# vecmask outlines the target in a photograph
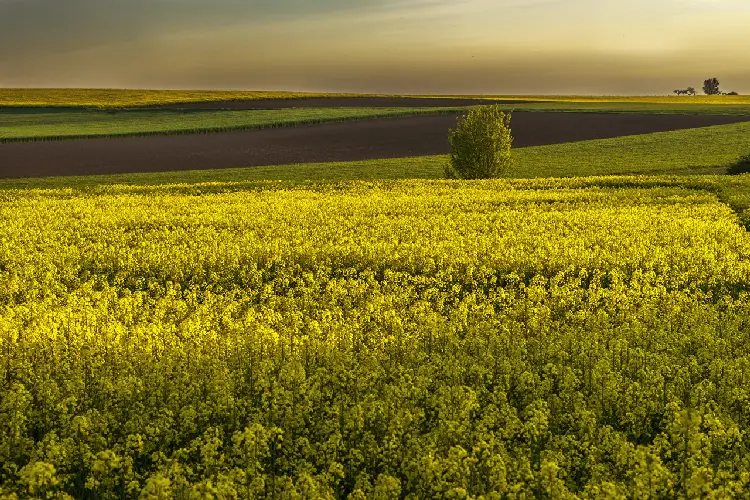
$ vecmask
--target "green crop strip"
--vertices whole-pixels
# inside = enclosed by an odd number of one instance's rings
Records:
[[[127,137],[157,135],[169,135],[232,131],[293,126],[377,118],[458,113],[464,108],[300,108],[294,109],[226,111],[171,111],[167,110],[151,111],[97,111],[85,110],[57,112],[20,112],[16,110],[0,110],[0,142],[11,142],[45,140],[59,140],[85,138]]]

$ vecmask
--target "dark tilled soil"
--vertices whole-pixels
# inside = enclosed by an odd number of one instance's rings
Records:
[[[290,99],[277,99],[234,101],[203,102],[191,103],[162,105],[152,106],[158,109],[232,109],[236,110],[249,109],[311,108],[316,107],[454,107],[487,104],[523,104],[535,101],[505,100],[485,100],[462,98],[414,98],[392,97],[348,97],[330,98],[322,97],[320,98]]]
[[[355,121],[285,128],[222,133],[111,139],[94,139],[48,142],[0,143],[0,177],[7,178],[209,169],[312,162],[342,161],[440,154],[449,153],[448,130],[456,125],[456,115],[442,115]],[[511,124],[516,147],[543,145],[750,121],[750,116],[564,113],[544,112],[522,113],[514,113]]]

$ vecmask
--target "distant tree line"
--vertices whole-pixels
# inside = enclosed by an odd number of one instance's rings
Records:
[[[677,89],[672,92],[676,94],[679,95],[695,95],[696,93],[695,89],[692,87],[687,87],[687,89]]]
[[[740,95],[736,92],[722,92],[720,89],[720,84],[717,78],[712,78],[704,80],[703,90],[704,94],[709,95]],[[692,87],[688,87],[685,89],[677,89],[672,92],[678,95],[696,95],[696,90]]]

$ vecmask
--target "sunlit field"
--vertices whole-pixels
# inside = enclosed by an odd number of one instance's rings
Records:
[[[122,108],[182,103],[272,99],[293,99],[317,97],[400,97],[392,94],[359,94],[290,92],[276,91],[189,91],[155,90],[99,89],[7,89],[0,89],[0,106],[66,107]],[[503,99],[569,103],[602,103],[686,105],[750,105],[750,96],[676,96],[672,95],[658,96],[563,96],[541,95],[411,95],[403,97],[443,97]]]
[[[653,178],[591,178],[566,180],[349,182],[315,187],[217,188],[211,185],[3,191],[0,222],[0,375],[2,391],[0,458],[5,491],[66,492],[75,497],[132,497],[168,489],[176,499],[206,490],[243,498],[317,494],[316,498],[401,496],[501,498],[508,495],[597,498],[603,490],[629,497],[692,495],[707,488],[743,496],[750,448],[744,434],[750,414],[743,409],[747,395],[750,238],[733,211],[709,190]]]
[[[553,95],[507,95],[502,98],[518,100],[541,101],[550,101],[584,103],[637,103],[660,104],[688,104],[692,105],[707,104],[740,104],[745,105],[750,104],[750,95],[740,95],[736,96],[726,95],[706,95],[684,96],[669,95],[659,96],[571,96],[561,95],[557,96]],[[493,98],[496,96],[478,96],[476,97]]]
[[[164,104],[221,101],[272,99],[286,99],[320,97],[340,97],[353,96],[362,94],[332,94],[272,91],[189,91],[155,90],[105,89],[7,89],[0,89],[0,106],[69,107],[95,107],[108,108],[148,106]]]
[[[379,118],[458,113],[462,108],[298,108],[267,110],[216,110],[178,111],[168,110],[106,111],[80,110],[53,111],[48,108],[42,112],[27,113],[0,109],[0,142],[143,136],[154,135],[168,135],[272,128]]]
[[[512,167],[499,180],[444,180],[447,155],[172,172],[0,180],[0,500],[25,498],[86,499],[503,499],[744,498],[750,496],[750,233],[750,174],[729,175],[750,151],[750,122],[514,149]],[[197,112],[34,109],[27,106],[115,108],[163,103],[302,95],[212,92],[0,90],[0,141],[233,130],[386,116],[459,111],[452,108],[305,109]],[[744,114],[750,103],[746,98],[563,98],[508,107],[563,111]]]

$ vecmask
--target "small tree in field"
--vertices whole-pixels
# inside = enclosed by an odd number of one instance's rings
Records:
[[[712,78],[704,81],[703,90],[706,95],[719,95],[720,93],[719,82],[717,78]]]
[[[449,139],[451,146],[450,162],[446,167],[446,176],[450,178],[475,179],[500,177],[512,164],[511,152],[512,140],[510,126],[511,114],[502,112],[498,105],[493,106],[481,106],[472,110],[465,117],[459,117],[456,129],[449,130]]]

